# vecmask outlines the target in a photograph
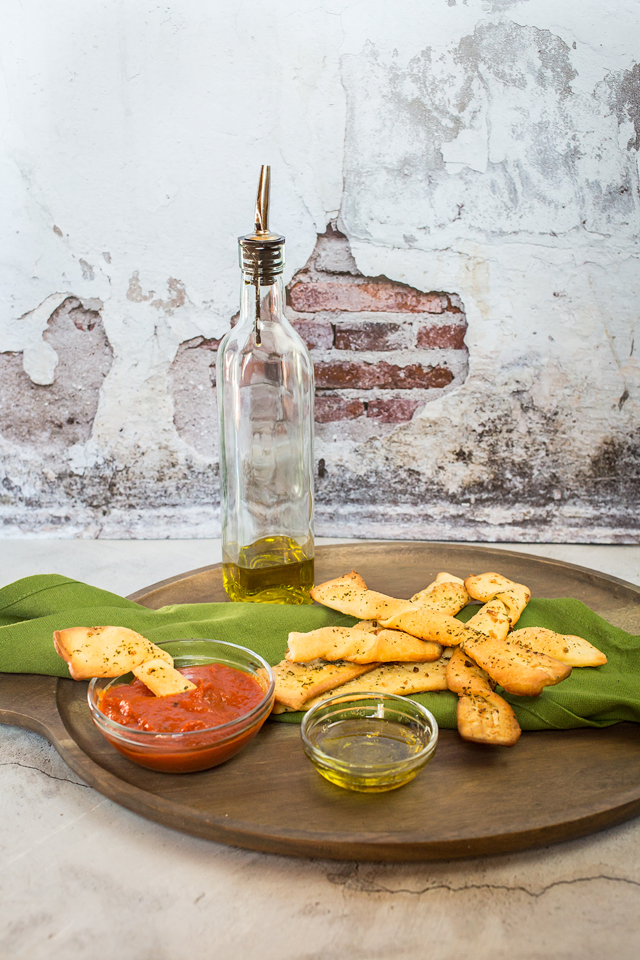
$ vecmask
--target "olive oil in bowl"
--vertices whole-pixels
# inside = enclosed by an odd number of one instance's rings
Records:
[[[433,756],[437,744],[438,728],[435,719],[428,710],[410,699],[390,694],[365,693],[351,695],[338,695],[321,702],[306,714],[302,722],[301,733],[305,753],[324,778],[341,787],[361,792],[382,792],[397,788],[411,781]]]

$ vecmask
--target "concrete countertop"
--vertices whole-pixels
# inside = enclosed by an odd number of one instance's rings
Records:
[[[74,775],[45,740],[20,728],[0,727],[0,845],[3,881],[0,902],[0,957],[14,960],[183,960],[209,956],[226,960],[411,960],[428,956],[429,960],[562,958],[635,960],[640,949],[640,819],[575,842],[509,856],[454,862],[384,865],[298,859],[247,852],[190,837],[142,819],[99,795]],[[125,594],[161,579],[220,560],[220,541],[59,541],[39,540],[3,540],[0,549],[1,583],[39,572],[58,572]],[[640,547],[526,544],[495,545],[592,567],[640,585]]]

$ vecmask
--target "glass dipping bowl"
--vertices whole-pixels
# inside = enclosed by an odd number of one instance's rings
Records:
[[[381,792],[395,789],[411,781],[433,756],[438,740],[437,721],[425,707],[403,696],[363,692],[355,695],[337,695],[319,703],[304,715],[301,728],[304,751],[321,775],[340,787],[362,792]]]
[[[222,763],[240,751],[258,732],[271,711],[273,705],[275,682],[271,668],[258,654],[244,647],[223,641],[204,639],[185,639],[157,643],[174,658],[175,668],[220,663],[260,679],[260,685],[266,689],[262,700],[248,712],[232,720],[204,730],[165,733],[135,729],[115,722],[103,713],[100,704],[105,691],[116,685],[131,682],[136,678],[131,673],[115,678],[95,678],[90,682],[87,696],[92,718],[96,726],[114,748],[130,760],[144,767],[161,772],[182,773],[204,770]]]

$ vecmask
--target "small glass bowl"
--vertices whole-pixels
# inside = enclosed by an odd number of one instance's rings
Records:
[[[338,786],[361,792],[381,792],[395,789],[411,781],[433,756],[438,740],[437,721],[425,707],[403,696],[363,692],[355,695],[337,695],[319,703],[304,715],[301,728],[304,751],[321,775]]]
[[[185,639],[163,642],[156,644],[172,655],[176,668],[220,663],[255,677],[261,672],[261,687],[266,676],[267,688],[263,699],[247,713],[230,721],[204,730],[161,733],[135,729],[115,722],[103,713],[100,706],[105,691],[116,685],[131,682],[136,678],[131,673],[115,678],[95,678],[90,682],[87,697],[93,721],[111,745],[131,761],[152,770],[173,773],[193,772],[210,768],[224,762],[242,749],[257,734],[273,707],[275,683],[271,668],[261,657],[249,649],[227,642],[205,639]]]

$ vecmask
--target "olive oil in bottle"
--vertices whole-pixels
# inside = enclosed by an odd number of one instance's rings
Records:
[[[224,586],[231,600],[276,603],[311,603],[310,592],[313,585],[313,410],[314,388],[313,366],[307,348],[284,314],[284,237],[268,230],[270,167],[261,168],[254,233],[239,238],[242,279],[239,323],[226,335],[218,350],[217,379],[220,455],[221,511]]]
[[[238,562],[223,560],[223,578],[225,589],[231,600],[249,600],[258,602],[299,604],[309,602],[309,594],[314,582],[314,557],[308,557],[296,542],[288,537],[268,537],[238,551]]]

